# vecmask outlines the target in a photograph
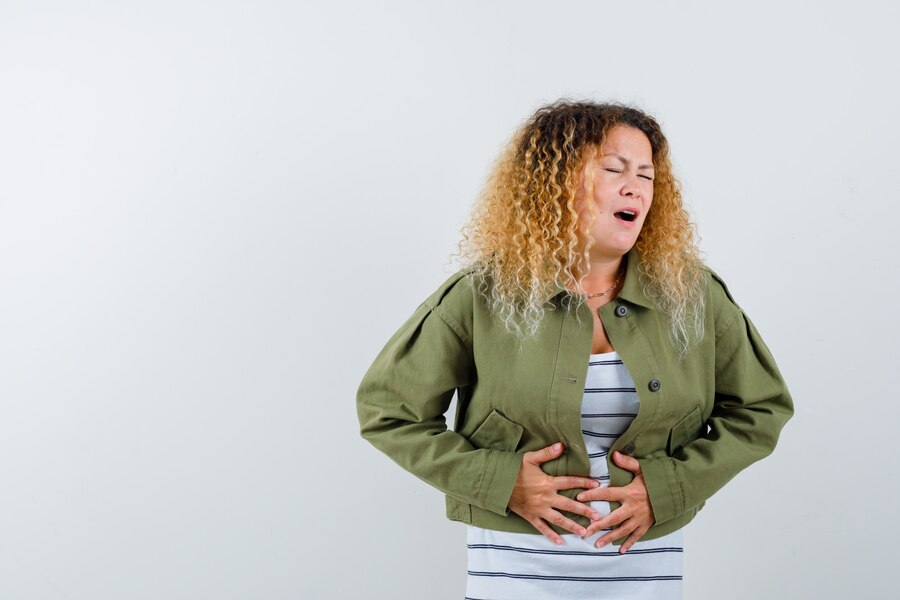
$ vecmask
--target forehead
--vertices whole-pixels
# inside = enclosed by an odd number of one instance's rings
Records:
[[[591,157],[595,160],[603,159],[623,162],[627,164],[638,163],[638,168],[653,168],[652,161],[653,156],[652,147],[648,138],[641,130],[630,126],[617,125],[609,130],[601,148],[598,144],[591,144],[588,150]]]
[[[634,127],[621,125],[616,125],[608,131],[602,148],[604,152],[611,152],[623,149],[630,149],[636,151],[645,151],[652,154],[652,147],[648,138],[644,132]]]

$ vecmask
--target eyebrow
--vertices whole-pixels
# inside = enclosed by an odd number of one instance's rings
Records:
[[[626,164],[631,164],[629,160],[617,154],[608,154],[604,156],[607,156],[617,158],[621,161]],[[653,169],[653,165],[649,164],[638,165],[638,170],[648,168]]]

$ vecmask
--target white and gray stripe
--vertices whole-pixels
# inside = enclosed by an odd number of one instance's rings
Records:
[[[574,534],[563,534],[565,544],[557,545],[543,535],[503,532],[467,525],[468,562],[466,600],[488,600],[597,599],[610,598],[625,599],[682,600],[683,535],[681,530],[653,540],[639,540],[623,555],[618,547],[610,544],[599,550],[593,544],[609,530],[599,531],[585,540]],[[609,447],[625,430],[637,414],[639,407],[634,383],[616,351],[591,355],[581,413],[584,438],[591,464],[590,476],[606,487],[609,483],[607,459]],[[601,515],[609,514],[609,502],[595,501],[590,504]]]

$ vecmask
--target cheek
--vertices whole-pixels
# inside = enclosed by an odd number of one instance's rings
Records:
[[[610,211],[613,204],[606,199],[616,197],[616,191],[611,185],[608,190],[607,188],[599,184],[595,187],[593,196],[595,209],[599,212],[606,212]]]

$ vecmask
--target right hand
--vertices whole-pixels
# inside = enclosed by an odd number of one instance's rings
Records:
[[[541,470],[540,464],[558,457],[562,451],[562,444],[558,443],[539,450],[527,452],[523,455],[522,463],[508,504],[509,508],[531,523],[535,528],[557,544],[563,544],[563,539],[544,520],[584,537],[587,530],[562,514],[555,509],[563,509],[569,512],[585,516],[593,520],[599,520],[601,516],[587,504],[556,493],[560,489],[582,488],[591,489],[600,485],[597,480],[585,477],[569,476],[552,477]]]

